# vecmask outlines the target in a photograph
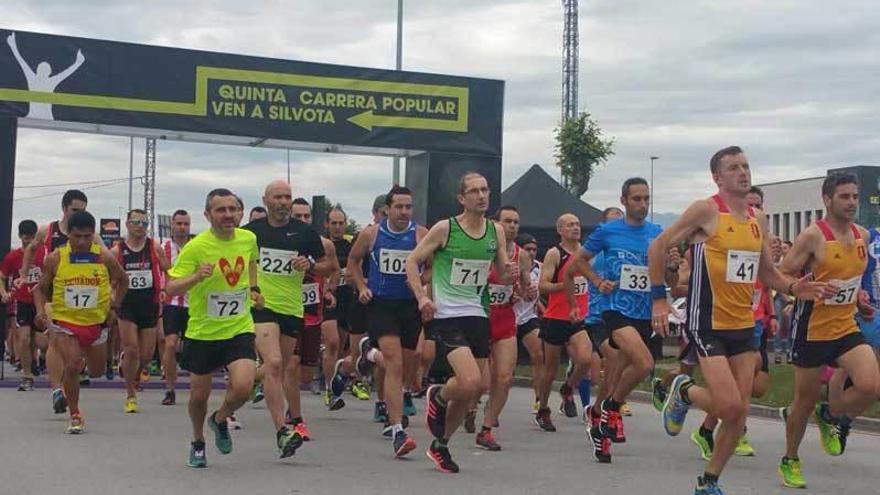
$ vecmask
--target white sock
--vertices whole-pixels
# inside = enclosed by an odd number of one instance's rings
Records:
[[[396,436],[398,433],[403,431],[403,429],[402,424],[399,423],[397,424],[392,425],[392,436]]]
[[[372,348],[366,353],[366,359],[372,363],[376,363],[376,356],[378,355],[379,351],[378,349]]]

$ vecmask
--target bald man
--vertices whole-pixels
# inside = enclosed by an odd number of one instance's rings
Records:
[[[544,364],[539,387],[539,409],[535,417],[536,424],[544,431],[557,431],[551,420],[551,412],[548,404],[550,391],[559,363],[562,346],[567,346],[573,366],[567,380],[560,388],[561,399],[560,410],[566,417],[577,417],[578,409],[573,398],[573,389],[588,371],[592,354],[592,348],[583,320],[587,311],[588,285],[586,279],[581,276],[575,277],[573,290],[575,305],[571,306],[564,289],[564,275],[580,247],[581,227],[578,217],[566,212],[557,219],[556,226],[561,242],[547,251],[541,271],[539,282],[539,292],[548,298],[539,336],[544,343]],[[575,309],[578,317],[570,318]]]
[[[244,228],[255,233],[259,250],[258,267],[258,290],[265,298],[265,308],[251,310],[255,325],[256,349],[263,362],[264,377],[263,386],[268,410],[277,432],[285,431],[287,420],[285,412],[282,371],[295,352],[296,342],[304,328],[303,313],[303,277],[306,271],[312,270],[321,275],[328,275],[332,269],[331,261],[326,256],[319,234],[308,225],[291,217],[292,193],[290,185],[286,181],[276,180],[267,184],[263,197],[263,202],[267,211],[267,217],[248,223]],[[295,443],[301,444],[304,439],[301,426],[290,420],[290,426],[298,439]],[[295,448],[289,446],[281,453],[291,455]]]

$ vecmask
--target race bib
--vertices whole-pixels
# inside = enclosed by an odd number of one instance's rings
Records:
[[[308,283],[302,285],[302,299],[304,307],[305,306],[317,305],[320,299],[319,286],[317,283]]]
[[[619,286],[621,290],[640,292],[650,292],[650,281],[649,270],[647,266],[625,264],[621,266]]]
[[[98,287],[90,286],[80,286],[74,285],[64,287],[64,303],[66,307],[76,309],[93,309],[97,307],[98,301]]]
[[[726,281],[730,283],[744,283],[753,284],[757,278],[758,269],[761,252],[729,250],[728,252],[726,270]]]
[[[28,270],[25,284],[30,285],[35,284],[39,282],[41,275],[41,267],[32,267]]]
[[[824,305],[846,305],[855,304],[861,283],[861,277],[859,276],[846,280],[836,281],[840,283],[840,287],[835,295],[824,300]]]
[[[259,268],[263,273],[275,275],[293,276],[295,271],[292,265],[293,261],[298,255],[298,251],[291,251],[267,248],[260,248]]]
[[[144,289],[148,289],[153,287],[153,275],[151,270],[135,270],[126,272],[129,278],[129,290]]]
[[[225,292],[212,292],[208,294],[208,299],[207,310],[208,316],[215,317],[235,317],[241,315],[246,309],[245,305],[248,289],[242,289],[237,291]]]
[[[488,279],[488,275],[492,262],[488,260],[476,260],[460,259],[454,258],[452,262],[451,276],[451,284],[457,286],[480,287],[485,286]]]
[[[513,294],[513,285],[507,285],[489,284],[489,299],[490,305],[502,305],[509,304]]]
[[[578,277],[574,277],[574,284],[575,288],[574,293],[575,296],[583,295],[588,293],[588,282],[586,278],[581,276],[576,276]]]
[[[381,248],[380,250],[379,269],[382,274],[397,275],[405,274],[405,267],[406,259],[412,251],[408,250],[398,250]]]

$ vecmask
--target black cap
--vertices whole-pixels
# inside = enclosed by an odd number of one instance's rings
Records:
[[[522,233],[517,236],[515,241],[517,245],[522,246],[532,243],[537,244],[536,238],[532,235],[527,233]]]

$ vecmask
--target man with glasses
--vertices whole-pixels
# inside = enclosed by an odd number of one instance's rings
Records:
[[[146,235],[146,230],[149,225],[146,212],[140,209],[134,209],[128,212],[126,223],[128,235],[112,248],[112,252],[122,266],[128,276],[128,290],[119,308],[118,321],[123,350],[120,360],[119,372],[125,381],[127,395],[124,407],[124,413],[136,413],[138,408],[137,403],[137,387],[141,371],[146,368],[155,353],[156,335],[160,314],[160,276],[171,267],[164,253],[153,239]]]

